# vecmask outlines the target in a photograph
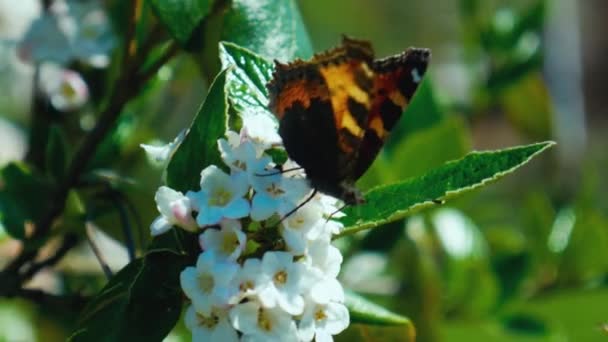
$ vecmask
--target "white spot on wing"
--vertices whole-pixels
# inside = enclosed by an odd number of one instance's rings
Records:
[[[415,83],[419,83],[421,81],[421,77],[417,68],[413,68],[415,69],[412,69],[411,74],[412,78]]]

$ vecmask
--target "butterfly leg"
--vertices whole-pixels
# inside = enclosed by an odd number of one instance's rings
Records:
[[[302,202],[295,207],[282,217],[279,221],[279,223],[283,222],[283,221],[293,214],[302,207],[313,199],[313,198],[317,193],[319,191],[315,188],[307,198]]]
[[[262,174],[260,173],[255,173],[256,176],[263,177],[276,175],[294,171],[300,170],[303,168],[301,167],[295,167],[293,168],[286,169],[282,170],[279,170],[267,173]]]

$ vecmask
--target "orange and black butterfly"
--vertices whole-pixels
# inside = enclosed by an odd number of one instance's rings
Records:
[[[287,65],[277,62],[272,81],[267,85],[270,97],[269,109],[279,118],[279,133],[282,138],[287,154],[303,168],[312,187],[316,190],[341,199],[347,204],[358,204],[363,202],[362,196],[354,184],[372,164],[389,134],[412,99],[430,60],[430,50],[420,48],[410,48],[400,54],[381,59],[374,59],[374,53],[369,42],[344,37],[341,46],[316,56],[310,61],[297,60]]]

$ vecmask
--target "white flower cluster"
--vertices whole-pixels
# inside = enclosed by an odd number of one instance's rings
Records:
[[[340,231],[343,225],[329,218],[344,214],[337,212],[337,199],[320,194],[314,196],[302,171],[279,172],[266,152],[278,136],[273,127],[263,130],[242,130],[239,134],[230,131],[218,143],[222,158],[230,172],[226,173],[219,166],[211,165],[201,172],[200,191],[188,191],[185,195],[164,186],[157,191],[155,199],[161,215],[152,223],[151,230],[153,235],[161,234],[175,226],[194,232],[201,232],[199,240],[202,251],[195,266],[187,267],[181,274],[181,288],[192,303],[186,312],[185,321],[196,341],[334,341],[332,336],[344,330],[349,325],[349,313],[344,304],[344,290],[336,278],[342,262],[342,256],[338,249],[331,245],[331,237]],[[293,168],[295,164],[287,160],[285,168]],[[296,207],[305,201],[309,201],[294,212]]]
[[[25,61],[36,63],[53,62],[61,65],[65,65],[74,60],[79,60],[94,67],[104,68],[110,63],[109,54],[114,47],[116,40],[112,32],[110,20],[106,15],[99,0],[85,2],[71,0],[63,1],[55,0],[49,10],[33,21],[27,31],[18,44],[18,55]]]

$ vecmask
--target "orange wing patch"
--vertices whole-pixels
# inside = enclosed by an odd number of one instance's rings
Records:
[[[320,72],[324,79],[328,89],[334,114],[335,125],[338,131],[340,148],[347,153],[352,153],[358,146],[365,132],[367,121],[367,117],[372,106],[371,89],[365,89],[364,82],[357,81],[355,77],[364,78],[368,79],[371,85],[373,78],[373,73],[365,61],[357,60],[353,60],[345,63],[331,64],[320,68]]]

